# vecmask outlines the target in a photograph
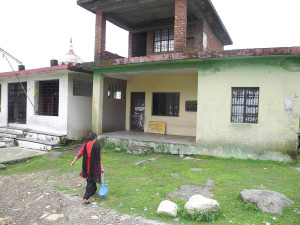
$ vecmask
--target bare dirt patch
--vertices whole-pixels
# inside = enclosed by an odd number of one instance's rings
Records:
[[[106,200],[100,200],[100,204],[96,201],[101,197],[95,196],[90,199],[92,203],[89,205],[82,205],[82,196],[86,182],[78,178],[78,172],[70,173],[58,178],[50,175],[54,171],[43,171],[41,172],[22,175],[0,176],[0,224],[19,225],[29,224],[32,225],[44,224],[42,225],[53,224],[109,224],[113,225],[118,224],[127,225],[138,224],[153,225],[166,224],[160,222],[148,220],[138,216],[123,215],[111,210],[100,207]],[[57,216],[58,220],[54,222],[50,220],[53,215]],[[59,190],[59,187],[67,188],[67,191]],[[1,218],[4,219],[1,223]]]

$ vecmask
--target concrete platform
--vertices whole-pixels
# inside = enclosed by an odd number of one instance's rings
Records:
[[[194,136],[187,136],[171,135],[155,134],[143,132],[122,131],[118,131],[116,132],[104,133],[101,135],[97,137],[100,138],[113,138],[127,140],[132,140],[144,142],[151,142],[167,144],[173,144],[190,146],[194,146],[196,143],[196,137]]]
[[[0,164],[5,164],[12,163],[29,159],[35,156],[46,154],[48,152],[36,150],[30,149],[21,148],[17,147],[10,147],[8,148],[0,148]]]

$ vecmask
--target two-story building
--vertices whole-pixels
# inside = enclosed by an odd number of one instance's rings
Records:
[[[223,46],[232,44],[231,38],[212,4],[209,0],[165,0],[129,1],[105,0],[101,1],[85,0],[77,0],[78,5],[96,14],[94,62],[84,63],[81,67],[94,71],[93,86],[92,122],[93,130],[99,134],[120,130],[144,132],[149,132],[149,122],[165,122],[167,135],[195,136],[195,145],[189,148],[173,150],[171,152],[191,154],[204,154],[225,157],[230,157],[277,160],[282,161],[295,161],[297,153],[296,149],[300,104],[299,100],[300,70],[300,48],[251,49],[224,51]],[[106,21],[110,21],[120,27],[129,31],[128,58],[118,58],[106,55],[105,47],[106,29]]]

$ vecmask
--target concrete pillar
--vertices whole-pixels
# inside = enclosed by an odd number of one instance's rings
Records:
[[[187,28],[187,0],[175,0],[175,11],[174,30],[174,51],[177,52],[184,52],[186,49]]]
[[[201,135],[200,130],[200,126],[201,120],[200,122],[201,117],[200,116],[200,112],[199,108],[201,96],[199,92],[200,88],[199,90],[200,82],[200,78],[202,75],[199,69],[198,70],[198,83],[197,90],[198,90],[197,97],[197,110],[196,127],[196,143],[200,143],[200,139]]]
[[[92,110],[92,130],[98,135],[102,134],[103,118],[103,100],[104,80],[104,75],[99,73],[94,73],[93,80],[93,91]]]
[[[94,60],[97,61],[98,61],[105,58],[106,34],[106,20],[102,12],[98,12],[96,15],[96,19],[95,36],[95,43],[94,56]]]

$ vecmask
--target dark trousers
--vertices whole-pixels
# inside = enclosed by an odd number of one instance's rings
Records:
[[[96,183],[92,182],[87,182],[86,189],[86,191],[83,197],[84,200],[85,198],[87,201],[90,197],[96,193],[97,189]]]

